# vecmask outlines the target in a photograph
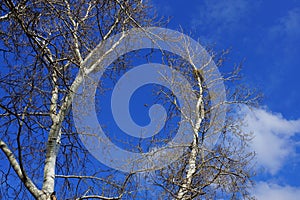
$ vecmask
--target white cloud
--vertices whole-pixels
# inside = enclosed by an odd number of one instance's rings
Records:
[[[272,37],[283,37],[287,39],[285,40],[292,40],[299,39],[300,37],[300,8],[294,8],[290,10],[289,10],[287,14],[279,19],[277,24],[270,28],[270,33]]]
[[[277,184],[264,182],[258,182],[254,190],[254,194],[258,200],[298,200],[300,196],[300,189],[299,187],[285,186],[281,186]]]
[[[293,141],[291,137],[300,132],[300,119],[296,120],[288,120],[284,118],[281,114],[269,112],[263,109],[246,109],[242,112],[246,113],[245,119],[246,125],[245,129],[254,133],[254,138],[251,144],[253,148],[257,153],[257,161],[260,166],[264,167],[265,170],[273,175],[277,173],[283,166],[285,162],[289,157],[293,157],[295,153],[295,141]]]
[[[234,31],[242,25],[244,25],[244,23],[252,9],[254,4],[248,0],[229,0],[225,1],[215,0],[205,0],[199,7],[198,12],[194,13],[191,22],[193,27],[198,27],[201,29],[209,30],[209,32],[215,35],[219,35],[220,33],[224,34],[224,32],[230,32]]]

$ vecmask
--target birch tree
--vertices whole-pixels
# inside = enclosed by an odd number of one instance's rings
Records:
[[[210,52],[211,57],[198,69],[191,58],[200,53],[190,50],[187,45],[185,50],[187,53],[187,59],[181,59],[175,56],[166,56],[165,62],[181,71],[190,81],[193,85],[195,107],[190,108],[198,111],[196,116],[191,125],[193,128],[193,140],[182,157],[170,165],[147,176],[150,183],[161,188],[161,196],[173,199],[254,199],[251,189],[254,183],[252,178],[255,174],[255,153],[249,148],[248,144],[253,137],[252,133],[245,132],[243,128],[245,125],[241,115],[239,115],[239,109],[246,105],[256,106],[261,96],[256,92],[238,83],[241,78],[240,71],[243,63],[235,65],[230,73],[224,74],[219,80],[213,79],[208,81],[204,76],[204,70],[211,62],[215,62],[219,67],[222,67],[230,50],[225,50],[218,54]],[[220,95],[215,96],[207,90],[216,83],[221,80],[226,85],[231,85],[226,87],[226,98],[221,101],[216,105],[212,105],[211,101]],[[173,102],[169,110],[173,115],[169,113],[169,116],[174,116],[174,110],[178,110],[177,114],[181,114],[181,107],[176,102],[172,101]],[[172,93],[159,92],[163,99],[172,99]],[[224,124],[220,124],[218,116],[223,114],[226,113],[226,119]],[[212,141],[216,142],[214,146],[210,146]],[[213,113],[214,109],[218,109],[217,113]],[[213,73],[208,71],[208,74]]]
[[[85,163],[86,153],[82,148],[74,135],[75,131],[71,124],[70,109],[74,92],[82,80],[82,74],[77,72],[85,70],[80,65],[89,52],[101,41],[116,33],[135,27],[149,25],[152,20],[147,13],[148,9],[144,1],[111,1],[107,0],[101,1],[37,0],[33,1],[23,0],[3,0],[0,8],[1,64],[1,137],[0,144],[2,152],[1,161],[5,156],[7,160],[2,164],[6,166],[7,171],[1,171],[1,198],[27,199],[30,195],[36,199],[49,199],[55,188],[55,180],[60,177],[63,182],[67,192],[69,183],[66,179],[78,179],[77,184],[85,176],[60,176],[55,172],[68,174],[76,161],[67,156],[80,156],[80,163]],[[110,182],[115,189],[110,188],[107,196],[97,193],[92,194],[94,198],[111,199],[110,195],[118,195],[114,198],[121,198],[128,179],[125,178],[122,184]],[[68,188],[73,192],[59,195],[67,195],[59,199],[64,199],[68,197],[85,199],[89,198],[90,192],[88,188],[84,191]],[[95,179],[91,176],[86,178],[95,181],[109,181],[104,178]],[[57,158],[59,150],[63,152],[63,158]]]

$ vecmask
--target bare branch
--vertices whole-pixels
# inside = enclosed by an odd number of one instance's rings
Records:
[[[37,197],[37,199],[43,195],[43,194],[35,185],[27,175],[23,173],[21,168],[15,157],[13,153],[9,148],[4,141],[0,140],[0,147],[3,152],[6,156],[14,170],[22,182],[23,182],[25,186],[36,199]]]

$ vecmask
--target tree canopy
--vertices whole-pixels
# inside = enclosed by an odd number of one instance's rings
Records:
[[[135,0],[84,0],[80,1],[62,0],[2,0],[0,10],[0,49],[1,55],[0,84],[0,146],[1,150],[0,179],[1,184],[0,199],[142,199],[202,199],[226,198],[237,199],[251,199],[250,191],[252,183],[254,153],[246,147],[252,135],[243,131],[243,120],[236,115],[240,104],[254,103],[256,98],[247,88],[240,87],[232,81],[239,78],[239,66],[230,73],[216,76],[216,72],[206,67],[211,65],[221,67],[228,51],[216,54],[208,49],[190,49],[191,41],[187,41],[181,49],[183,57],[162,48],[146,48],[146,50],[134,50],[119,56],[117,49],[120,41],[132,30],[139,30],[154,43],[162,41],[172,44],[186,37],[168,38],[158,38],[159,34],[155,33],[144,27],[165,26],[166,22],[155,17],[155,13],[148,2]],[[73,119],[72,104],[80,86],[88,82],[89,76],[94,70],[84,65],[90,60],[96,48],[100,56],[110,55],[111,51],[119,57],[110,64],[110,68],[104,72],[104,77],[97,86],[97,95],[112,91],[117,81],[138,63],[152,63],[161,61],[183,75],[188,84],[171,77],[165,80],[171,85],[184,91],[191,90],[184,98],[196,103],[185,112],[172,90],[158,85],[152,88],[150,105],[143,104],[145,109],[158,103],[165,107],[167,123],[164,127],[162,135],[147,137],[146,144],[138,144],[136,137],[122,142],[122,148],[137,152],[151,151],[160,157],[173,155],[165,155],[160,147],[167,143],[180,130],[186,134],[187,130],[178,128],[179,119],[186,121],[191,128],[188,133],[191,137],[191,141],[185,148],[183,154],[170,164],[158,168],[125,172],[104,165],[92,155],[80,139],[81,132],[77,130]],[[221,94],[210,90],[215,85],[225,82],[226,99],[218,100]],[[97,110],[97,114],[102,116],[104,126],[111,123],[105,107]],[[112,42],[107,49],[97,46],[102,40]],[[122,34],[118,40],[108,40],[118,34]],[[104,129],[113,132],[118,135],[117,129]],[[226,116],[221,124],[219,116]],[[113,138],[116,144],[121,138]],[[212,148],[210,142],[217,141]],[[223,109],[219,109],[225,105],[230,105]],[[87,127],[86,134],[91,133]],[[194,59],[201,60],[197,64]],[[123,45],[129,48],[131,44]]]

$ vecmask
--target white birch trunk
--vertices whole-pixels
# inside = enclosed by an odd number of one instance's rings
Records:
[[[193,177],[196,171],[196,161],[199,149],[198,145],[198,141],[199,135],[198,135],[201,123],[204,118],[205,110],[204,112],[203,97],[203,92],[201,75],[198,71],[197,67],[193,64],[192,59],[190,59],[190,63],[191,63],[196,73],[195,72],[195,77],[197,81],[197,84],[199,88],[199,94],[196,105],[195,109],[196,111],[196,115],[195,124],[191,124],[193,125],[193,135],[194,133],[193,141],[191,145],[191,149],[190,156],[188,162],[188,167],[186,172],[186,176],[177,194],[177,199],[183,199],[181,200],[190,199],[190,197],[186,194],[193,188],[191,188]]]

